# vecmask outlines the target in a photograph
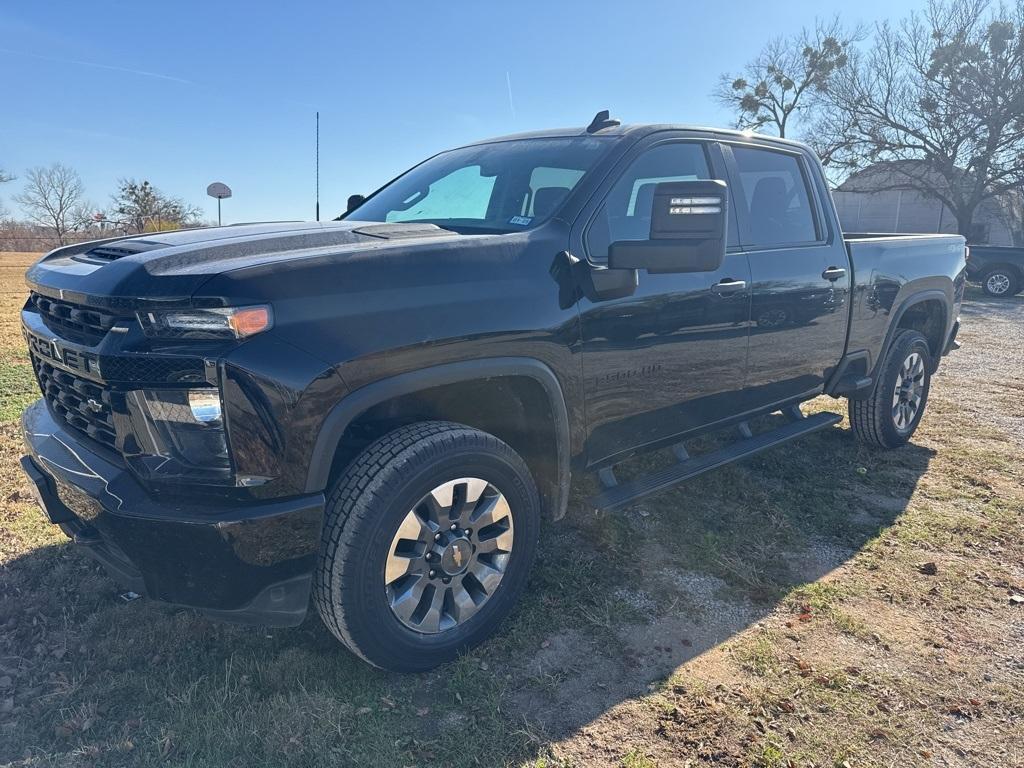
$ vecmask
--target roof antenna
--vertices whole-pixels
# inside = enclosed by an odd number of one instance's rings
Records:
[[[315,218],[318,223],[320,220],[319,185],[319,111],[316,111],[315,146]]]
[[[609,110],[602,110],[596,114],[586,130],[587,133],[595,133],[604,129],[621,125],[621,121],[612,117],[611,119]]]

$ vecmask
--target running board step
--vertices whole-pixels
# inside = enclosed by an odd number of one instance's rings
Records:
[[[840,422],[843,416],[833,413],[818,413],[813,415],[794,419],[779,428],[750,437],[745,437],[723,448],[694,458],[689,458],[668,467],[631,481],[607,485],[601,493],[591,499],[591,507],[601,510],[615,510],[645,497],[668,489],[682,482],[712,470],[747,457],[815,431],[829,427]]]

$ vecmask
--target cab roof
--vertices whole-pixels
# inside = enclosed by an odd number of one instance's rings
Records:
[[[596,137],[606,137],[618,139],[632,138],[637,139],[652,133],[666,131],[683,131],[727,137],[752,138],[790,146],[805,148],[805,144],[801,142],[761,133],[689,124],[675,124],[671,123],[657,124],[637,123],[639,124],[613,125],[595,130],[590,130],[586,127],[563,128],[523,132],[474,141],[464,146],[475,146],[508,141],[549,138]]]

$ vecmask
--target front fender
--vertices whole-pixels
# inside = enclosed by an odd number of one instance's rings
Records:
[[[563,515],[568,502],[571,451],[568,413],[561,385],[550,367],[536,359],[524,357],[498,357],[454,362],[411,371],[370,383],[348,394],[331,409],[324,420],[315,441],[307,476],[306,489],[315,492],[325,491],[329,480],[334,458],[347,427],[358,417],[372,407],[388,400],[435,387],[471,381],[507,377],[527,377],[537,382],[544,390],[554,419],[557,473],[557,497],[554,501],[552,513],[556,519]]]

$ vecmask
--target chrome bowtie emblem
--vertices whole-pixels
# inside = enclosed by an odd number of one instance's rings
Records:
[[[98,413],[103,410],[103,405],[99,402],[91,398],[87,400],[86,405],[93,413]]]

